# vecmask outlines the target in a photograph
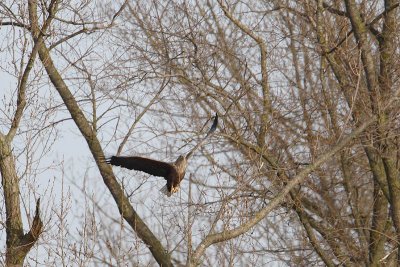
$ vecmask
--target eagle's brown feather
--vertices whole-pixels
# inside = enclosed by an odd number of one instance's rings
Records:
[[[127,169],[141,171],[150,174],[154,176],[164,177],[166,179],[168,175],[172,172],[174,168],[172,164],[147,158],[135,156],[113,156],[107,159],[107,163],[115,166],[119,166]]]

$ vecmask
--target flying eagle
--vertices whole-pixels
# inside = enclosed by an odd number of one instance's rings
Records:
[[[205,141],[216,130],[218,122],[218,114],[216,114],[213,122],[211,127],[204,138],[190,151],[185,155],[179,156],[177,160],[173,163],[169,163],[155,160],[147,158],[135,156],[113,156],[105,160],[107,163],[116,166],[118,166],[133,170],[141,171],[155,176],[163,177],[166,179],[167,183],[160,191],[170,197],[174,193],[179,191],[181,181],[183,180],[188,163],[189,159],[192,155]]]

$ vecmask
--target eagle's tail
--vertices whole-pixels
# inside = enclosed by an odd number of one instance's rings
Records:
[[[169,192],[166,184],[165,186],[160,189],[159,191],[165,195],[168,195],[166,196],[171,197],[171,195],[172,195],[170,191]]]
[[[112,160],[113,157],[114,159],[114,156],[102,156],[98,159],[100,159],[100,162],[107,163],[107,164],[111,164]]]

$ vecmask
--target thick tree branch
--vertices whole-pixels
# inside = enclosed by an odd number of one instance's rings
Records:
[[[20,239],[23,235],[23,228],[21,216],[20,204],[19,193],[20,195],[19,186],[19,179],[16,172],[15,161],[11,151],[10,143],[6,142],[3,136],[0,140],[0,170],[2,179],[2,183],[6,213],[6,264],[22,264],[23,260],[18,255],[18,247],[20,243]]]
[[[23,235],[23,227],[21,215],[20,204],[19,178],[16,172],[15,159],[12,154],[10,144],[6,142],[4,136],[0,135],[0,171],[2,179],[2,183],[4,194],[4,198],[6,210],[6,246],[6,262],[7,266],[12,265],[22,266],[23,263],[26,256],[39,237],[43,225],[40,216],[39,199],[36,206],[35,216],[30,230],[27,234]]]
[[[23,73],[18,85],[17,108],[13,118],[11,126],[9,131],[6,137],[8,142],[11,142],[15,135],[17,131],[20,121],[22,117],[23,111],[26,105],[26,101],[25,97],[27,85],[28,80],[31,69],[32,70],[38,51],[38,46],[35,42],[26,66]],[[49,6],[50,13],[44,24],[38,33],[38,37],[44,35],[50,25],[53,18],[52,13],[56,7],[56,1],[52,1]]]
[[[393,32],[396,25],[394,14],[386,13],[385,18],[385,24],[383,28],[382,42],[380,42],[381,78],[376,74],[376,70],[374,57],[372,53],[373,49],[370,44],[365,25],[362,20],[360,12],[354,0],[345,0],[346,8],[349,14],[350,19],[361,55],[365,75],[366,83],[370,97],[372,112],[380,118],[377,121],[377,128],[376,133],[378,138],[375,142],[375,146],[383,148],[383,156],[381,156],[388,184],[391,208],[391,213],[397,236],[397,240],[400,241],[400,189],[399,172],[393,157],[397,152],[391,148],[390,139],[387,135],[387,130],[390,126],[388,112],[383,111],[386,104],[385,97],[390,97],[391,93],[390,91],[392,82],[387,70],[390,60],[389,55],[392,56],[393,46]],[[392,1],[386,1],[387,8],[396,4]],[[400,260],[400,249],[397,256]]]
[[[302,224],[303,225],[311,244],[317,253],[326,265],[326,266],[331,267],[335,266],[335,265],[329,255],[329,254],[326,253],[322,247],[321,241],[315,235],[313,227],[310,224],[307,217],[306,213],[302,210],[301,205],[301,203],[296,203],[295,205],[295,209],[297,213]],[[291,199],[294,199],[293,195]]]
[[[21,249],[28,253],[31,248],[35,243],[38,239],[42,231],[43,223],[40,217],[40,198],[39,198],[36,203],[35,213],[30,230],[29,232],[24,235],[21,239],[21,246],[20,244]]]
[[[125,220],[129,223],[132,228],[148,247],[157,262],[163,266],[172,266],[170,256],[159,241],[144,222],[138,215],[130,203],[123,190],[117,181],[110,166],[104,162],[104,154],[101,145],[88,121],[85,117],[82,111],[78,105],[74,97],[55,66],[49,52],[49,50],[44,43],[42,38],[34,38],[39,47],[39,56],[51,81],[61,97],[75,123],[86,141],[99,169],[101,175],[105,184],[111,193],[118,207],[119,211]],[[31,28],[33,37],[38,36],[38,32],[36,11],[37,1],[31,0],[29,8]]]
[[[342,149],[356,137],[362,133],[369,125],[376,121],[376,117],[372,117],[356,129],[350,134],[343,138],[333,147],[326,153],[322,155],[311,165],[306,168],[288,182],[284,189],[265,207],[258,212],[247,222],[233,229],[213,234],[206,236],[193,253],[193,263],[197,265],[200,261],[200,258],[204,253],[207,248],[213,244],[229,240],[238,236],[248,231],[258,223],[274,209],[284,201],[289,192],[306,179],[308,175],[328,160],[339,151]]]
[[[38,203],[37,206],[37,215],[34,220],[30,233],[23,235],[23,226],[20,207],[20,197],[19,178],[16,171],[15,159],[12,153],[12,148],[11,143],[17,132],[26,104],[26,91],[28,82],[29,74],[32,70],[39,46],[36,43],[33,47],[27,64],[19,81],[18,86],[17,106],[8,134],[0,136],[0,169],[4,194],[4,199],[6,210],[6,261],[6,265],[22,265],[27,254],[38,238],[42,227],[42,224],[39,215]],[[52,18],[51,14],[46,20],[42,28],[38,30],[37,37],[42,36],[50,24]],[[56,1],[52,1],[48,9],[53,10]]]
[[[367,26],[370,31],[375,35],[378,36],[380,33],[374,27],[375,24],[381,19],[388,14],[389,14],[389,12],[393,10],[399,6],[399,3],[395,3],[387,9],[386,9],[372,20],[371,22],[367,23]],[[332,53],[346,41],[351,35],[353,33],[353,29],[352,29],[346,33],[345,37],[344,37],[332,48],[326,53]],[[326,7],[326,3],[324,3],[324,7]],[[347,13],[345,13],[343,14],[347,16]],[[332,10],[328,8],[329,12],[330,11]]]

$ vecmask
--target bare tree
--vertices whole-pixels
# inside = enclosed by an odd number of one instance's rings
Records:
[[[21,28],[25,43],[22,53],[23,58],[28,51],[30,42],[28,38],[32,38],[33,44],[27,64],[20,60],[20,72],[15,112],[12,117],[8,133],[1,135],[1,167],[6,213],[7,246],[6,265],[22,265],[27,253],[37,240],[42,230],[42,222],[40,218],[39,199],[37,202],[35,215],[32,222],[30,231],[24,235],[20,207],[20,195],[19,178],[16,172],[15,162],[12,152],[11,143],[16,134],[26,106],[26,91],[30,71],[34,66],[37,54],[41,60],[49,78],[59,91],[60,95],[76,124],[85,136],[99,166],[105,182],[116,200],[119,210],[154,254],[154,258],[163,266],[171,266],[168,254],[162,247],[158,240],[135,212],[124,193],[112,174],[110,167],[105,164],[102,150],[96,136],[97,127],[96,122],[96,99],[92,91],[93,122],[89,123],[78,104],[77,101],[60,75],[51,58],[49,50],[57,48],[80,34],[89,33],[99,30],[104,30],[113,25],[113,21],[123,9],[124,5],[116,12],[107,25],[101,23],[105,21],[84,21],[96,15],[85,12],[85,7],[90,3],[82,3],[82,6],[74,6],[58,1],[38,2],[33,0],[18,6],[16,13],[15,3],[5,3],[1,5],[4,17],[9,20],[1,23],[7,26]],[[69,13],[80,14],[79,19],[75,20],[64,19],[60,17]],[[74,28],[79,28],[73,32],[68,31]],[[82,8],[81,13],[73,13]],[[88,76],[89,85],[91,80]]]
[[[397,111],[397,33],[398,3],[389,1],[357,2],[322,1],[298,3],[293,1],[261,3],[213,1],[186,3],[172,1],[162,4],[154,2],[150,4],[138,2],[129,6],[129,14],[123,27],[119,27],[118,37],[127,42],[119,44],[122,49],[131,51],[132,57],[147,62],[141,70],[148,76],[159,78],[170,77],[170,94],[180,90],[177,102],[182,104],[181,112],[193,111],[194,116],[211,109],[223,114],[223,126],[220,136],[226,143],[223,154],[206,154],[210,162],[219,169],[219,177],[230,182],[193,182],[199,185],[200,194],[216,190],[219,201],[214,202],[214,215],[209,217],[210,227],[208,233],[203,233],[197,246],[190,254],[192,263],[198,262],[208,246],[243,235],[266,218],[269,212],[263,213],[303,172],[309,171],[307,181],[293,187],[275,214],[286,210],[287,215],[277,215],[280,219],[296,223],[292,232],[279,231],[275,242],[285,244],[282,249],[289,251],[283,257],[276,253],[277,258],[305,265],[320,261],[329,266],[340,264],[372,265],[396,260],[397,242],[397,187],[398,178]],[[340,150],[337,156],[328,159],[322,157],[353,129],[359,129],[367,121],[371,122],[366,133]],[[252,250],[270,251],[266,239]],[[261,236],[266,234],[261,228],[255,227]],[[316,167],[322,158],[327,161]]]
[[[21,211],[20,186],[20,176],[17,171],[15,152],[13,143],[17,139],[17,133],[21,131],[21,124],[27,104],[31,104],[32,96],[27,93],[28,83],[34,80],[29,77],[34,65],[37,54],[37,47],[33,47],[30,52],[26,35],[22,34],[22,36],[15,37],[8,45],[13,49],[19,49],[23,59],[13,58],[14,62],[14,69],[4,69],[5,73],[18,77],[18,82],[14,91],[9,93],[16,98],[8,97],[3,99],[4,108],[2,108],[2,113],[8,115],[6,120],[2,120],[0,135],[0,171],[2,179],[3,195],[5,210],[6,248],[4,264],[7,266],[22,266],[27,254],[38,239],[41,233],[43,224],[40,215],[40,199],[38,198],[36,202],[35,215],[29,218],[30,224],[30,228],[28,232],[24,234],[24,230]],[[9,18],[13,14],[2,6],[2,16]],[[13,42],[22,42],[17,48],[11,47]],[[4,21],[2,25],[10,25],[14,21]],[[7,103],[12,109],[6,108]],[[30,150],[27,143],[26,151]],[[16,103],[14,106],[10,103]],[[17,22],[17,26],[21,26]]]
[[[5,264],[21,265],[34,244],[52,247],[46,251],[55,251],[48,263],[87,265],[93,262],[110,266],[154,264],[165,266],[180,265],[264,265],[272,261],[302,266],[315,265],[375,266],[386,263],[395,266],[399,259],[400,213],[399,201],[398,80],[398,3],[393,0],[359,1],[350,0],[340,1],[126,1],[100,7],[89,1],[29,1],[20,4],[10,1],[0,4],[1,30],[16,37],[3,45],[12,68],[1,65],[2,69],[13,75],[18,82],[11,97],[5,97],[1,118],[0,161],[5,207],[3,214],[7,236]],[[42,223],[39,200],[35,209],[27,208],[26,216],[31,221],[29,231],[22,228],[21,204],[38,200],[41,192],[22,188],[20,177],[26,177],[34,189],[39,183],[29,177],[30,172],[18,173],[18,164],[27,168],[40,168],[29,143],[35,140],[57,140],[58,124],[71,120],[76,127],[72,130],[88,144],[80,149],[87,152],[93,163],[76,169],[75,189],[81,196],[71,205],[71,195],[63,196],[60,208],[53,206],[50,217],[60,230],[58,242],[46,244],[48,225]],[[138,173],[111,167],[104,162],[105,154],[147,156],[164,161],[172,161],[192,148],[207,129],[204,124],[216,111],[221,123],[213,137],[194,155],[178,194],[166,199],[157,192],[164,181]],[[65,216],[73,204],[83,208],[73,209],[81,223],[78,232],[73,234]],[[56,162],[63,176],[74,176],[66,172],[63,162]],[[52,142],[40,146],[44,159]],[[19,147],[16,138],[24,140],[25,150]],[[91,188],[103,188],[102,193],[92,193]],[[20,164],[21,155],[25,155],[28,163]],[[49,84],[45,94],[41,88]]]

